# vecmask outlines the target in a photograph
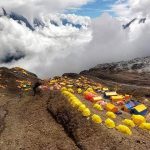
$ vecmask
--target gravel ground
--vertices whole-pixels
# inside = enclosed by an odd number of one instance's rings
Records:
[[[3,150],[77,150],[78,148],[75,144],[73,140],[66,134],[63,127],[55,121],[53,117],[48,113],[47,108],[47,101],[48,95],[44,94],[46,95],[44,97],[40,97],[24,96],[21,98],[1,92],[0,95],[0,130],[1,128],[0,137],[0,149]]]

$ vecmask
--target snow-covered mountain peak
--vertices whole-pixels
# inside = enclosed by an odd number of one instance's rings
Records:
[[[135,18],[133,19],[127,23],[123,25],[123,29],[127,29],[128,28],[135,23],[138,24],[144,24],[146,22],[147,18]]]
[[[27,18],[22,15],[20,15],[14,12],[8,13],[7,12],[3,7],[1,10],[0,8],[0,17],[5,16],[16,21],[20,24],[23,24],[28,28],[33,31],[37,28],[42,27],[42,28],[47,27],[53,26],[58,27],[65,26],[78,29],[83,29],[88,28],[91,22],[89,17],[85,17],[79,16],[72,14],[53,14],[45,16],[41,16],[40,18],[34,18],[32,22],[30,22]]]
[[[148,57],[138,58],[127,61],[124,61],[112,63],[101,64],[96,66],[95,68],[98,69],[109,71],[122,71],[137,72],[149,72],[150,74],[150,56]]]

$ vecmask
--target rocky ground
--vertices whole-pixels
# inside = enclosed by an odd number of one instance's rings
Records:
[[[24,96],[20,98],[17,96],[1,92],[0,101],[0,149],[3,150],[58,150],[74,150],[78,149],[78,148],[74,142],[66,133],[61,125],[57,123],[53,117],[48,113],[47,108],[47,103],[48,95],[44,94],[44,96],[40,97],[41,96],[36,96],[36,97],[24,95]]]
[[[47,110],[47,101],[49,97],[49,93],[44,92],[42,95],[38,95],[34,97],[31,91],[27,92],[24,92],[17,88],[18,84],[15,80],[27,80],[33,83],[38,80],[35,75],[28,72],[28,75],[22,73],[22,70],[14,69],[0,68],[1,77],[0,84],[1,84],[0,93],[0,149],[3,150],[50,150],[74,150],[79,149],[74,142],[66,133],[63,128],[60,124],[56,122],[52,115],[49,114]]]
[[[8,68],[0,68],[0,149],[5,150],[70,150],[74,150],[78,149],[85,150],[95,150],[99,149],[112,150],[124,150],[128,149],[133,150],[139,149],[144,150],[149,149],[150,145],[149,140],[150,136],[148,132],[146,132],[136,129],[134,131],[134,136],[127,136],[122,134],[118,132],[114,129],[108,129],[103,125],[97,125],[93,123],[90,119],[85,118],[76,110],[70,106],[65,97],[64,97],[58,92],[44,92],[34,97],[31,89],[25,92],[18,88],[18,84],[17,80],[26,80],[32,84],[38,80],[39,80],[37,76],[20,68],[6,69]],[[118,83],[97,78],[98,77],[91,76],[87,76],[95,81],[111,86],[113,88],[118,87]],[[129,88],[133,89],[133,86],[137,91],[137,88],[142,88],[143,86],[134,85],[127,87],[127,85],[122,83],[120,88],[121,89],[127,89],[123,92],[130,91]],[[77,79],[81,75],[73,74],[64,74]],[[86,104],[93,112],[93,113],[97,113],[87,101]],[[78,94],[77,96],[82,100],[84,100]],[[141,95],[138,96],[141,98],[146,98]],[[105,118],[104,114],[101,114],[102,118]],[[119,123],[120,119],[115,120]]]
[[[114,87],[122,93],[127,93],[133,95],[137,97],[143,97],[150,98],[150,72],[143,69],[148,68],[150,67],[150,63],[146,63],[149,62],[150,62],[150,57],[146,57],[148,58],[138,59],[136,59],[131,61],[114,63],[106,64],[102,64],[88,70],[82,71],[80,74],[88,77],[91,78],[97,82],[102,82],[102,83],[112,87]]]
[[[118,82],[121,83],[129,84],[138,85],[146,87],[146,86],[149,87],[150,85],[150,79],[149,81],[150,75],[150,56],[148,57],[138,58],[126,61],[116,62],[112,63],[100,64],[88,70],[82,71],[81,74],[91,75],[97,77],[101,79]]]

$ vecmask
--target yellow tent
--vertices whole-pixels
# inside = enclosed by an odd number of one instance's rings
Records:
[[[118,108],[114,105],[110,103],[107,103],[106,106],[106,110],[109,111],[114,112],[114,113],[118,112]]]
[[[132,109],[132,112],[133,114],[146,115],[148,111],[147,107],[143,104],[140,104],[136,106]]]
[[[143,104],[139,104],[141,105],[137,105],[137,106],[133,108],[140,112],[145,110],[146,109],[148,108]]]
[[[93,97],[93,100],[94,102],[99,101],[103,99],[101,96],[95,96],[97,97]]]
[[[111,96],[115,96],[119,95],[115,92],[117,91],[113,92],[105,92],[104,96],[106,97],[104,98],[110,98]]]
[[[101,90],[105,91],[109,91],[109,89],[105,87]]]
[[[120,101],[124,99],[124,96],[122,95],[118,95],[116,96],[111,96],[111,100],[117,102],[115,101]]]

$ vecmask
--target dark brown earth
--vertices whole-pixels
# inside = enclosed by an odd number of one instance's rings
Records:
[[[94,80],[98,82],[101,82],[106,85],[110,87],[116,88],[119,92],[123,93],[127,93],[137,97],[145,97],[150,98],[150,74],[148,73],[141,73],[133,72],[131,73],[126,71],[114,72],[106,71],[108,72],[101,71],[103,70],[92,68],[94,69],[89,69],[91,70],[81,72],[80,74],[93,79]]]
[[[94,124],[91,120],[84,117],[76,110],[70,106],[66,99],[58,92],[54,92],[50,93],[45,91],[35,97],[32,96],[32,91],[26,92],[21,91],[18,87],[18,83],[16,83],[16,80],[27,80],[33,84],[39,79],[36,75],[24,70],[20,68],[6,69],[8,68],[0,68],[0,134],[0,150],[74,150],[78,149],[87,150],[100,150],[98,149],[107,150],[127,150],[125,149],[134,150],[139,149],[144,150],[148,150],[150,147],[149,138],[150,140],[150,134],[144,131],[135,128],[133,136],[126,136],[118,132],[114,129],[108,129],[103,125],[98,125]],[[149,93],[149,88],[139,85],[128,85],[98,78],[94,76],[88,76],[87,76],[95,81],[102,83],[109,86],[113,89],[117,87],[120,92],[125,93],[128,91],[131,92],[135,92],[134,95],[144,99],[143,94],[147,88]],[[89,108],[94,112],[92,113],[98,113],[92,107],[92,105],[84,101]],[[77,74],[64,74],[73,78],[77,78],[80,76]],[[142,94],[136,95],[136,91],[140,91]],[[102,118],[103,120],[106,116],[101,113]],[[115,121],[120,123],[120,118]],[[83,100],[78,94],[77,96],[82,100]],[[22,73],[25,71],[27,73]]]
[[[55,119],[48,113],[47,108],[47,104],[48,94],[47,96],[45,92],[43,97],[38,96],[36,97],[24,95],[24,96],[20,98],[15,95],[5,93],[1,93],[0,98],[0,149],[3,150],[58,150],[77,150],[78,148],[75,144],[73,140],[66,134],[63,127],[55,121]]]
[[[149,77],[150,79],[150,74],[148,73],[140,73],[134,72],[122,71],[114,72],[108,71],[104,71],[97,69],[93,68],[95,69],[89,69],[91,70],[81,72],[82,75],[89,75],[97,77],[101,79],[108,80],[121,83],[131,84],[145,86],[150,86],[150,82]]]
[[[49,93],[45,92],[41,95],[37,95],[36,97],[31,96],[33,95],[31,91],[27,92],[24,92],[17,88],[18,84],[17,85],[16,80],[27,80],[33,83],[38,80],[37,76],[29,72],[26,74],[22,73],[22,69],[15,68],[11,69],[4,68],[0,68],[0,76],[1,74],[0,85],[6,86],[4,88],[0,87],[0,150],[77,150],[78,148],[74,142],[66,133],[61,125],[57,123],[53,117],[48,113],[47,108],[47,101],[49,97]]]
[[[7,90],[8,92],[16,94],[16,93],[20,93],[22,91],[16,86],[18,86],[18,82],[17,84],[16,80],[25,80],[31,82],[32,84],[38,80],[38,77],[34,74],[23,69],[18,67],[10,69],[3,67],[1,67],[0,70],[0,85],[5,87],[5,91]]]

